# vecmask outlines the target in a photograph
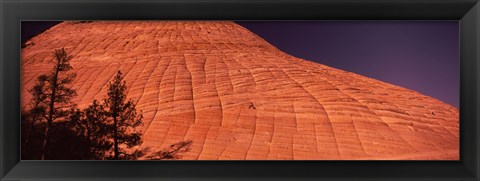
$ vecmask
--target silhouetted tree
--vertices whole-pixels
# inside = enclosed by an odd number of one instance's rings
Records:
[[[26,110],[25,107],[22,107],[21,112],[21,153],[22,159],[31,159],[33,158],[29,152],[32,148],[32,146],[30,146],[30,136],[34,131],[35,126],[31,123],[35,121],[33,121],[31,116],[30,115],[29,110]]]
[[[66,117],[68,114],[68,109],[66,109],[72,105],[70,101],[72,97],[76,95],[76,92],[72,89],[66,86],[73,81],[77,74],[67,72],[72,69],[72,68],[69,62],[72,57],[68,55],[64,48],[53,51],[54,53],[55,64],[51,73],[45,75],[41,75],[42,79],[45,83],[45,88],[43,93],[46,97],[44,104],[47,106],[45,116],[47,123],[44,133],[44,140],[42,146],[42,153],[41,160],[46,159],[46,155],[48,155],[48,150],[50,139],[49,139],[52,123],[59,118]]]
[[[107,119],[106,113],[103,105],[96,100],[92,101],[94,102],[82,111],[77,108],[72,108],[70,115],[70,120],[73,124],[75,128],[76,133],[85,140],[86,145],[85,150],[87,159],[91,159],[98,160],[105,159],[107,151],[111,150],[112,145],[111,141],[108,137],[109,131],[109,126],[106,121]]]
[[[122,74],[119,70],[114,78],[108,85],[107,97],[102,104],[95,99],[91,105],[82,110],[70,101],[76,94],[75,90],[67,87],[74,79],[76,74],[68,72],[73,68],[68,64],[72,57],[67,54],[64,49],[54,50],[55,65],[52,72],[39,76],[35,84],[29,91],[32,95],[28,110],[22,110],[22,158],[59,159],[99,159],[132,160],[137,159],[146,155],[148,148],[134,148],[142,143],[142,134],[136,128],[142,124],[142,113],[137,113],[135,103],[131,100],[126,101],[126,83],[123,79]],[[179,154],[189,151],[192,140],[172,144],[169,148],[154,153],[146,158],[155,159],[175,159],[180,158]],[[42,123],[41,126],[34,126],[38,123]]]
[[[34,86],[28,92],[32,94],[29,111],[23,114],[24,118],[23,121],[25,122],[29,122],[28,130],[25,135],[25,138],[21,138],[24,140],[24,148],[28,148],[32,133],[34,129],[35,124],[38,122],[41,123],[43,118],[44,120],[46,115],[45,115],[47,107],[46,102],[47,96],[45,92],[46,92],[46,83],[47,77],[46,75],[42,75],[38,77],[36,82]]]
[[[108,88],[108,98],[104,100],[107,110],[107,114],[112,120],[112,124],[113,133],[112,137],[114,144],[113,153],[114,151],[113,159],[117,160],[122,159],[132,159],[132,154],[136,154],[135,152],[129,154],[126,150],[119,147],[120,143],[128,148],[131,148],[138,145],[142,143],[141,138],[142,134],[134,128],[141,126],[143,117],[141,113],[137,114],[135,107],[135,105],[132,100],[126,101],[126,82],[121,80],[123,79],[121,71],[118,71],[114,78],[114,80],[109,83]]]

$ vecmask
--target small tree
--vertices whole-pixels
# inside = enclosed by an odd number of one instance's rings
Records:
[[[135,107],[135,105],[132,100],[126,101],[126,82],[121,80],[123,79],[121,71],[118,71],[114,78],[114,80],[109,83],[108,88],[108,97],[104,101],[105,106],[107,109],[107,116],[111,117],[113,133],[112,137],[114,146],[113,151],[114,152],[113,159],[117,160],[122,159],[132,159],[132,152],[130,155],[126,150],[119,147],[120,143],[128,148],[131,148],[141,144],[141,138],[142,134],[138,130],[134,129],[142,124],[142,114],[137,114]],[[133,154],[138,154],[134,152]]]
[[[86,145],[85,150],[87,159],[91,159],[98,160],[105,159],[106,152],[110,150],[112,146],[111,140],[108,138],[109,126],[106,122],[107,118],[105,110],[103,105],[96,100],[94,100],[92,104],[82,111],[77,108],[72,108],[70,116],[70,121],[72,121],[75,126],[76,133],[85,140]]]
[[[42,153],[41,159],[44,160],[48,154],[49,139],[51,127],[53,122],[59,118],[66,117],[68,114],[68,109],[65,108],[70,107],[72,103],[70,101],[72,97],[76,96],[76,92],[72,89],[66,86],[73,81],[77,74],[67,72],[72,69],[72,68],[69,62],[72,57],[66,53],[65,48],[54,50],[54,55],[55,63],[54,68],[50,74],[40,76],[45,80],[45,84],[46,88],[42,94],[45,94],[47,98],[45,100],[45,105],[47,105],[46,117],[47,123],[44,133],[44,140],[42,146]]]
[[[47,77],[46,75],[42,75],[38,77],[36,82],[34,86],[29,91],[32,95],[31,101],[30,104],[30,108],[27,113],[28,116],[25,118],[30,118],[23,121],[29,121],[28,131],[27,132],[25,138],[23,138],[24,142],[24,146],[28,147],[30,142],[32,133],[34,129],[36,122],[41,122],[45,117],[47,105],[46,104],[47,96],[45,92],[46,92],[46,83]]]

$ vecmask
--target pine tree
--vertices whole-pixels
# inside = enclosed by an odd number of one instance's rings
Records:
[[[86,158],[94,160],[100,160],[105,159],[105,155],[107,151],[111,150],[112,144],[108,138],[109,130],[109,126],[106,121],[107,119],[106,113],[103,105],[96,100],[94,100],[92,104],[82,111],[77,108],[72,108],[70,116],[70,121],[72,121],[75,126],[76,133],[85,140],[86,144],[85,148]]]
[[[126,95],[125,91],[127,90],[126,83],[123,79],[121,71],[118,71],[114,78],[114,80],[109,83],[108,90],[108,98],[104,100],[105,107],[107,108],[107,115],[111,118],[112,124],[113,133],[112,138],[114,143],[113,153],[114,151],[113,159],[117,160],[122,159],[133,159],[132,155],[138,153],[134,152],[129,154],[125,149],[120,148],[120,144],[123,144],[127,148],[131,148],[141,144],[141,138],[142,134],[134,128],[141,126],[143,117],[141,113],[137,114],[136,110],[135,105],[132,100],[126,101]]]
[[[45,93],[47,97],[45,103],[47,106],[46,116],[47,124],[45,128],[44,134],[44,138],[42,146],[41,160],[47,159],[49,143],[50,141],[49,136],[50,138],[51,133],[50,133],[53,122],[58,119],[67,116],[69,111],[69,110],[65,108],[69,108],[72,104],[70,100],[76,95],[76,91],[66,86],[73,81],[77,74],[67,72],[72,69],[72,67],[69,62],[72,58],[72,56],[68,55],[64,48],[54,50],[54,59],[55,64],[52,72],[46,75],[43,75],[45,80],[46,86]]]
[[[45,93],[46,83],[47,77],[46,75],[42,75],[38,77],[36,82],[34,86],[29,91],[32,95],[29,112],[27,112],[28,116],[27,117],[31,120],[23,120],[25,121],[29,121],[30,124],[25,138],[23,138],[24,142],[24,147],[28,147],[30,142],[32,133],[34,129],[34,127],[37,122],[41,122],[45,117],[46,109],[47,107],[46,102],[47,96]]]

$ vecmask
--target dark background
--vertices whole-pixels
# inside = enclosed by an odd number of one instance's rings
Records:
[[[438,99],[459,108],[459,89],[460,73],[459,50],[459,21],[235,21],[255,33],[281,50],[298,57],[362,75],[404,87]],[[22,42],[59,23],[58,21],[22,21]]]

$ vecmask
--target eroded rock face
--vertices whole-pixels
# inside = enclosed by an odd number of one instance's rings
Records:
[[[107,84],[119,69],[124,73],[128,89],[128,98],[137,102],[137,110],[142,110],[144,117],[144,138],[143,148],[161,149],[179,141],[191,139],[193,143],[190,151],[183,155],[182,159],[273,160],[282,159],[293,160],[412,159],[459,159],[459,114],[458,109],[432,98],[407,89],[291,56],[279,50],[246,29],[232,22],[153,21],[131,22],[68,22],[62,23],[31,39],[22,50],[22,104],[27,105],[31,97],[27,90],[32,87],[37,76],[52,69],[52,50],[64,47],[74,56],[71,63],[78,75],[72,86],[79,95],[72,100],[81,107],[85,107],[95,99],[100,100],[106,97]]]

